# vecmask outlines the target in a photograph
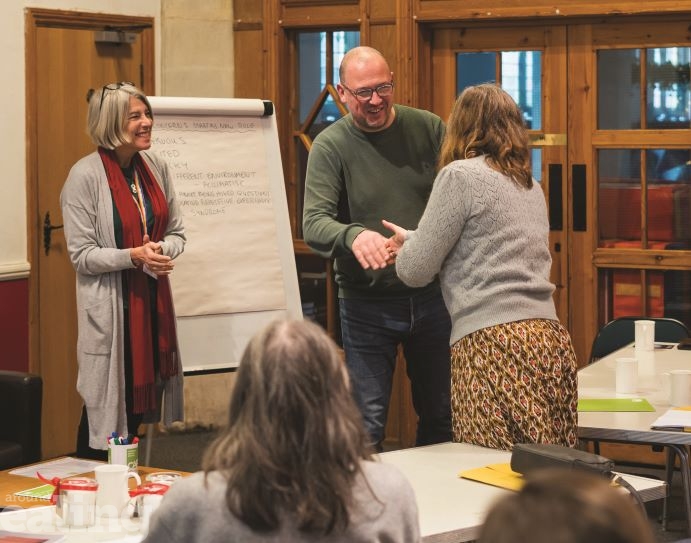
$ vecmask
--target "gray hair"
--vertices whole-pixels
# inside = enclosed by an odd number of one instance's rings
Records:
[[[94,144],[111,150],[130,142],[125,130],[129,109],[130,97],[134,97],[142,101],[148,109],[153,120],[153,114],[150,104],[145,94],[139,88],[128,82],[112,83],[98,89],[90,89],[87,95],[88,104],[87,121],[87,132]]]

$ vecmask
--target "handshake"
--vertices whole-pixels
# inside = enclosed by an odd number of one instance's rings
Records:
[[[406,239],[408,234],[407,230],[395,224],[382,219],[382,224],[394,233],[388,238],[377,232],[372,230],[364,230],[357,236],[353,242],[352,247],[353,254],[364,269],[371,269],[373,270],[382,269],[394,263],[397,255],[399,251]]]

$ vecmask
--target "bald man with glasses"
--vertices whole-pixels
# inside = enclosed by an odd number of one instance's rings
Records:
[[[343,344],[355,398],[361,411],[373,445],[381,450],[398,348],[402,347],[412,388],[413,404],[418,417],[416,445],[451,441],[449,345],[451,324],[441,294],[438,279],[423,288],[409,288],[398,279],[393,263],[394,257],[386,248],[387,231],[380,222],[385,219],[414,230],[425,208],[436,172],[436,162],[444,131],[443,121],[432,113],[394,103],[395,79],[385,58],[374,48],[361,46],[347,51],[340,66],[337,92],[350,113],[322,131],[314,140],[307,166],[303,222],[304,239],[314,252],[328,258],[334,258]]]

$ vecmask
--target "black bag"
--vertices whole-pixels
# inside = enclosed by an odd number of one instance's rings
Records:
[[[557,468],[583,470],[593,472],[610,478],[615,463],[611,460],[602,456],[584,451],[559,445],[547,444],[530,444],[515,444],[512,452],[510,465],[512,470],[525,475],[536,470],[546,468]]]

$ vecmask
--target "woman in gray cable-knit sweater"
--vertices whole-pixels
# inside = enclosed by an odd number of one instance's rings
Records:
[[[439,160],[439,171],[426,209],[416,231],[407,231],[385,220],[384,224],[394,232],[388,246],[396,256],[396,270],[402,281],[411,286],[423,286],[439,274],[444,299],[452,319],[452,396],[453,440],[509,450],[514,443],[537,442],[575,446],[577,442],[577,365],[568,331],[559,323],[552,298],[554,287],[549,278],[551,262],[548,244],[549,227],[543,190],[532,178],[528,136],[520,109],[507,93],[492,83],[465,88],[453,106]]]

